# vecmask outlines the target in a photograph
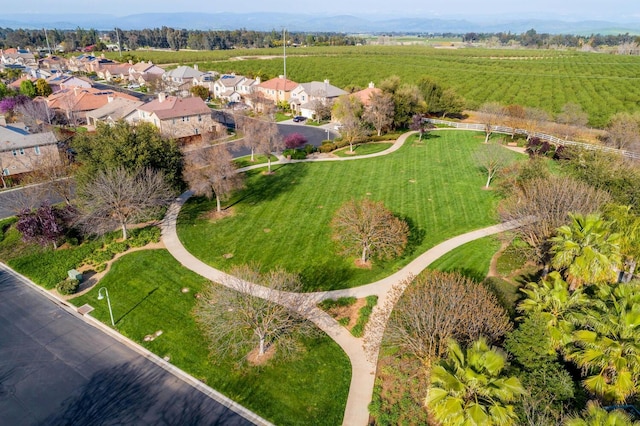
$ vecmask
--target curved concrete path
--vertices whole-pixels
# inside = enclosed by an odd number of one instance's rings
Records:
[[[258,285],[237,279],[204,263],[187,251],[178,238],[176,226],[178,215],[182,206],[191,196],[192,192],[184,192],[169,208],[162,224],[162,238],[167,249],[182,265],[208,279],[246,293],[279,303],[299,313],[311,321],[338,343],[350,359],[352,375],[343,421],[343,425],[355,426],[368,424],[369,418],[368,406],[372,398],[378,355],[385,326],[393,306],[412,277],[418,274],[439,257],[459,246],[476,239],[506,231],[521,226],[516,222],[504,223],[466,233],[450,239],[432,248],[414,260],[401,270],[388,277],[373,283],[350,289],[311,293],[290,293],[274,291]],[[324,299],[354,296],[360,298],[377,294],[378,302],[374,308],[362,338],[357,338],[325,312],[317,307],[317,303]],[[354,157],[325,158],[308,160],[280,160],[271,164],[283,164],[291,162],[316,161],[349,161],[386,155],[399,149],[413,132],[409,132],[402,135],[391,148],[378,153]],[[242,169],[240,171],[265,167],[264,163]]]

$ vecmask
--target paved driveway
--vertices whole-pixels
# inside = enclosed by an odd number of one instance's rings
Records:
[[[24,283],[0,265],[0,424],[16,426],[29,425],[248,425],[255,424],[211,398],[122,343],[88,324]]]

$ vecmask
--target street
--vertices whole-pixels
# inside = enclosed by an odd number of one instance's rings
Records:
[[[249,425],[254,424],[235,411],[218,402],[144,357],[139,353],[58,306],[0,265],[0,423],[13,426],[30,425],[73,425],[122,424],[139,425]]]

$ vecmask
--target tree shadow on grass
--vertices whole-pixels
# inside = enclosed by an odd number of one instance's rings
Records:
[[[406,222],[409,228],[409,234],[407,244],[405,250],[405,256],[412,255],[421,244],[426,236],[426,231],[418,226],[413,219],[408,216],[396,216],[400,219]]]
[[[245,203],[256,204],[260,202],[272,199],[283,193],[292,190],[297,181],[306,175],[308,171],[307,165],[300,163],[295,164],[285,164],[272,166],[272,174],[262,174],[262,172],[254,172],[254,176],[248,176],[246,188],[236,194],[227,208],[239,203]],[[261,174],[261,176],[255,176],[255,173]]]
[[[345,283],[349,281],[354,275],[354,271],[346,266],[328,262],[324,263],[311,265],[305,268],[300,274],[301,279],[304,291],[308,292],[319,291],[328,291],[346,288]]]

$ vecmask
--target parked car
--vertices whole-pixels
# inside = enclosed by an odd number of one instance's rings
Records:
[[[307,118],[303,116],[295,116],[293,119],[294,122],[304,122]]]

